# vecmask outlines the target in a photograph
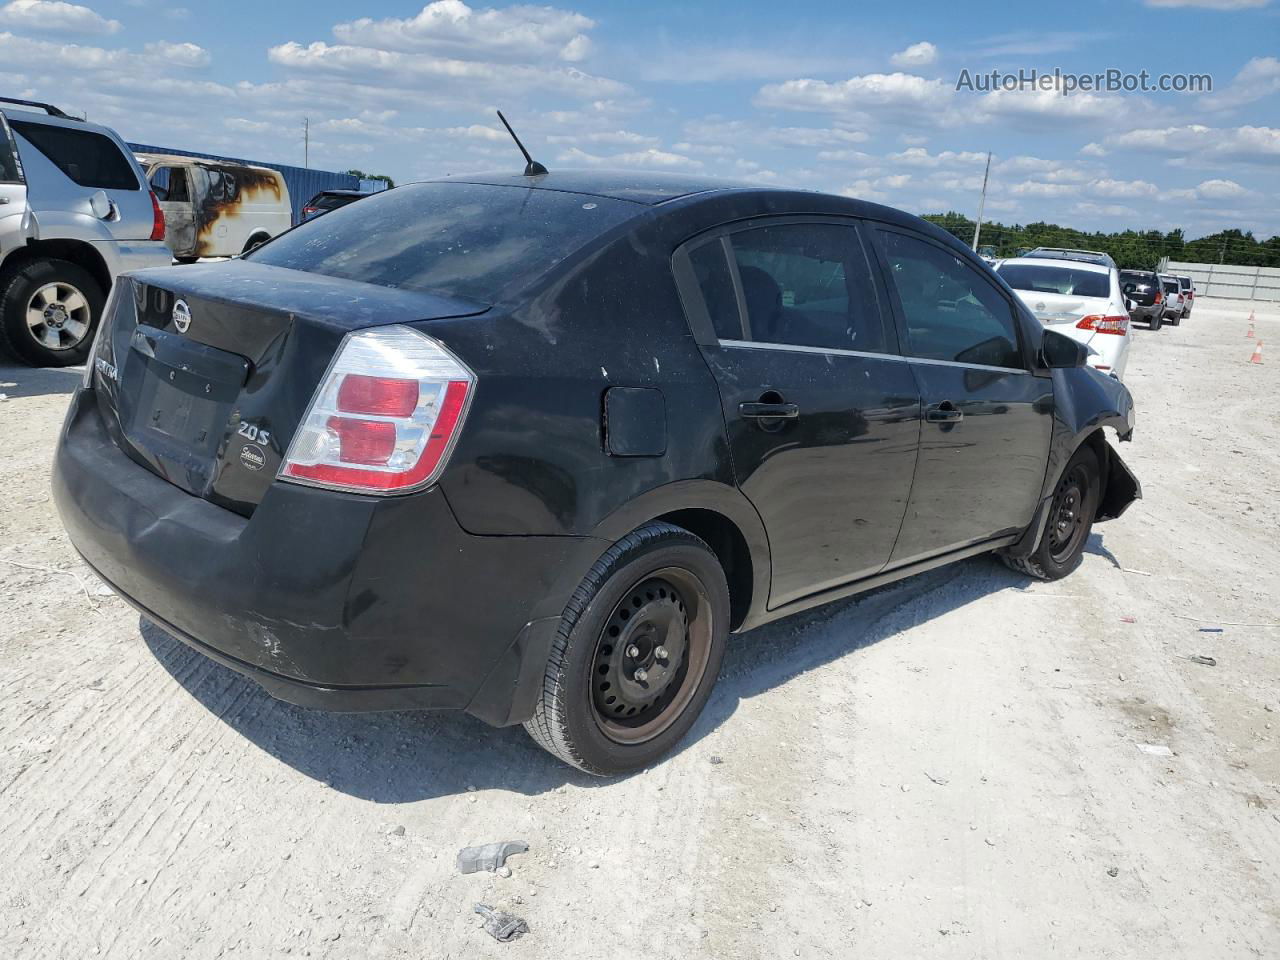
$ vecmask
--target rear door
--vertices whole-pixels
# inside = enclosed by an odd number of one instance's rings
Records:
[[[1030,372],[1030,356],[1008,295],[962,255],[915,231],[885,226],[875,231],[905,354],[925,405],[918,464],[908,506],[891,560],[893,565],[905,564],[1006,534],[1021,532],[1032,519],[1046,471],[1053,412],[1052,382]]]
[[[166,242],[176,256],[197,256],[196,206],[193,201],[194,193],[191,172],[195,169],[180,165],[161,165],[152,168],[149,174],[149,181],[152,189],[156,194],[166,223]]]
[[[97,216],[104,228],[116,241],[148,240],[154,224],[150,197],[136,162],[117,139],[73,121],[56,118],[21,119],[10,113],[9,120],[26,177],[29,205],[44,230],[52,232],[64,224],[74,227],[76,217]],[[105,216],[98,216],[91,207],[91,198],[101,191],[112,204]]]
[[[920,400],[913,376],[900,354],[884,305],[884,289],[870,267],[859,225],[848,219],[765,218],[696,239],[676,253],[675,266],[690,319],[718,385],[737,483],[761,515],[773,554],[770,608],[877,572],[888,562],[910,494],[920,429]]]

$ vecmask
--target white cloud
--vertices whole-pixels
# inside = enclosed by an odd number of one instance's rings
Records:
[[[1252,193],[1237,182],[1227,179],[1212,179],[1201,182],[1194,190],[1197,199],[1227,199],[1245,196]]]
[[[119,21],[105,18],[88,7],[59,0],[13,0],[0,8],[0,24],[25,29],[47,32],[69,32],[83,34],[112,34],[122,29]]]
[[[736,80],[763,80],[783,78],[799,74],[839,73],[848,70],[850,57],[818,55],[812,48],[797,50],[781,49],[775,46],[756,46],[740,43],[721,43],[707,46],[688,45],[653,52],[646,49],[642,59],[635,65],[639,76],[646,81],[665,84],[705,84]]]
[[[548,143],[563,144],[577,144],[581,143],[604,144],[623,146],[657,146],[660,142],[659,138],[641,134],[629,130],[617,129],[619,130],[590,131],[568,134],[551,134],[544,137]]]
[[[1244,162],[1273,164],[1280,159],[1280,128],[1247,125],[1233,128],[1213,128],[1199,123],[1175,127],[1148,129],[1134,129],[1107,137],[1105,142],[1111,147],[1212,160],[1232,160]]]
[[[295,70],[353,78],[372,83],[381,83],[404,90],[419,89],[424,82],[456,87],[463,82],[474,92],[504,92],[514,89],[539,89],[583,97],[606,96],[622,92],[627,88],[617,82],[588,74],[568,66],[490,62],[451,58],[319,41],[305,45],[292,41],[268,49],[270,62]]]
[[[606,156],[588,153],[576,147],[572,147],[559,155],[556,160],[558,164],[594,167],[629,168],[652,168],[672,170],[689,169],[698,169],[704,166],[702,162],[688,156],[652,148],[636,151],[620,153]]]
[[[1078,192],[1079,187],[1073,184],[1051,183],[1027,180],[1010,186],[1008,192],[1016,196],[1025,196],[1050,198],[1070,195]]]
[[[890,59],[895,66],[906,67],[915,67],[926,66],[935,62],[937,58],[937,47],[932,43],[925,41],[921,41],[893,54]]]
[[[1108,178],[1100,178],[1090,181],[1087,185],[1087,189],[1093,194],[1103,197],[1123,197],[1132,198],[1140,196],[1155,196],[1159,194],[1159,188],[1150,182],[1139,180],[1128,181]]]
[[[590,53],[590,40],[585,34],[596,25],[590,18],[575,12],[544,6],[519,5],[503,9],[470,7],[460,0],[437,0],[426,5],[413,17],[375,20],[366,18],[336,25],[332,33],[342,44],[393,51],[430,53],[458,59],[530,62],[555,59],[577,63]]]
[[[147,44],[145,49],[148,54],[178,66],[195,68],[208,66],[212,60],[208,51],[197,45],[189,42],[175,43],[161,41]]]
[[[1211,110],[1230,110],[1266,97],[1280,90],[1280,60],[1275,57],[1257,57],[1249,60],[1232,81],[1230,85],[1222,91],[1203,96],[1200,101],[1201,105]]]
[[[813,79],[796,79],[763,87],[756,96],[757,104],[767,107],[803,110],[840,112],[869,107],[915,108],[924,111],[950,99],[953,89],[939,80],[931,80],[912,74],[896,72],[889,74],[876,73],[854,76],[847,80],[835,83]]]
[[[984,164],[987,157],[985,153],[967,151],[963,152],[947,151],[931,154],[925,149],[920,147],[911,147],[901,152],[889,155],[888,160],[912,166],[935,167],[947,165]]]
[[[1082,147],[1078,152],[1084,156],[1101,158],[1108,155],[1109,151],[1099,143],[1095,142],[1091,142]]]

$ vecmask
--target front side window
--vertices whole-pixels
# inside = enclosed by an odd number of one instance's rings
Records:
[[[136,190],[140,188],[132,166],[114,141],[99,133],[25,121],[11,120],[12,128],[28,141],[70,179],[78,185],[95,189]]]
[[[881,353],[888,351],[886,334],[869,267],[857,230],[852,225],[789,223],[751,229],[731,234],[731,246],[746,310],[746,336],[759,342]]]
[[[176,167],[158,167],[149,174],[149,182],[158,199],[165,202],[185,203],[190,202],[190,196],[188,176],[186,168]]]
[[[880,233],[892,279],[901,302],[906,326],[905,352],[914,357],[1022,369],[1023,363],[1018,347],[1018,338],[1011,305],[993,284],[956,254],[924,240],[883,229]]]

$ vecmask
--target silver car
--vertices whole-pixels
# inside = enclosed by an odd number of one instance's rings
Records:
[[[115,277],[125,270],[171,264],[171,255],[164,242],[164,217],[137,163],[117,133],[106,127],[74,119],[52,105],[0,97],[0,348],[30,365],[63,366],[83,363]]]

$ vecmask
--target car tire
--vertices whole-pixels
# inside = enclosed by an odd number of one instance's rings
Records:
[[[105,304],[105,293],[92,275],[77,264],[62,259],[44,259],[30,262],[5,275],[0,285],[0,349],[21,361],[34,366],[61,367],[80,364],[86,360]]]
[[[271,238],[266,235],[259,234],[251,237],[247,240],[241,253],[241,255],[248,253]]]
[[[1163,320],[1163,315],[1156,315],[1149,318],[1149,328],[1153,331],[1160,331]]]
[[[1180,325],[1182,318],[1182,314],[1178,314],[1171,321],[1172,325],[1176,327]]]
[[[524,726],[536,743],[566,763],[598,777],[624,774],[652,764],[682,739],[702,711],[717,679],[729,628],[729,594],[723,567],[705,542],[684,529],[667,523],[650,523],[616,542],[594,565],[570,599],[552,645],[534,715]]]
[[[1056,486],[1041,540],[1035,552],[1026,558],[1014,558],[1002,554],[1001,559],[1012,569],[1040,580],[1057,580],[1070,574],[1079,564],[1089,536],[1101,495],[1101,473],[1097,454],[1091,445],[1085,444],[1078,449],[1067,464]]]
[[[189,265],[197,263],[201,259],[197,256],[174,256],[174,260],[177,264],[184,265]]]

